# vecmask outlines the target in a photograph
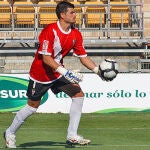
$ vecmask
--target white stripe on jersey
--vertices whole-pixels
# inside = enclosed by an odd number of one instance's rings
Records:
[[[54,48],[54,60],[58,63],[60,64],[60,60],[62,59],[62,53],[61,55],[62,48],[60,42],[60,40],[58,36],[56,31],[53,29],[54,35],[55,36],[53,50]]]

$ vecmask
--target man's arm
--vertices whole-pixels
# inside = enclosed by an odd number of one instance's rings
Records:
[[[97,75],[99,72],[99,67],[88,57],[80,57],[80,60],[83,65],[90,70],[96,73]]]
[[[83,76],[79,73],[71,71],[65,68],[60,65],[49,55],[42,55],[43,59],[43,62],[47,65],[52,69],[64,76],[66,79],[73,83],[78,83],[82,81]]]
[[[42,55],[43,61],[46,65],[48,65],[51,69],[56,70],[60,65],[49,55]]]
[[[98,75],[99,75],[99,77],[103,80],[108,81],[104,76],[101,70],[100,64],[98,67],[89,57],[80,57],[80,60],[81,62],[84,66]]]

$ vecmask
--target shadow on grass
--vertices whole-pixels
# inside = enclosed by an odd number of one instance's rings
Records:
[[[30,148],[34,147],[32,148],[37,147],[39,146],[40,147],[53,146],[60,146],[61,147],[67,145],[63,142],[59,142],[47,141],[38,141],[34,142],[31,142],[20,144],[18,148],[20,147],[23,148],[27,148],[32,147]],[[46,149],[45,147],[44,149]]]
[[[81,146],[77,145],[79,146],[75,145],[77,146],[66,147],[66,143],[62,142],[47,141],[37,141],[35,142],[30,142],[21,144],[17,147],[20,149],[30,149],[35,150],[33,149],[38,150],[44,150],[51,149],[51,150],[53,149],[58,150],[59,148],[62,149],[63,147],[66,148],[79,148],[83,147],[85,148],[91,146],[89,147],[97,146],[99,145],[95,144],[91,144],[86,146],[87,145],[83,146]],[[99,146],[102,146],[101,143]],[[42,148],[37,148],[37,147],[41,147]]]

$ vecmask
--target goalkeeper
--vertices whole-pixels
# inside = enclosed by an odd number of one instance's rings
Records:
[[[16,148],[15,134],[27,118],[37,111],[40,104],[40,101],[43,96],[50,88],[54,94],[56,94],[62,91],[68,95],[72,100],[69,116],[70,116],[68,129],[66,137],[66,143],[70,145],[77,144],[85,145],[90,143],[91,141],[81,136],[77,133],[81,115],[84,98],[84,94],[79,84],[82,80],[82,74],[69,70],[63,66],[63,58],[69,53],[72,48],[73,50],[73,54],[78,57],[83,65],[94,72],[99,74],[99,69],[91,59],[87,57],[87,54],[84,48],[81,33],[77,29],[73,27],[76,19],[76,13],[74,9],[74,5],[65,1],[61,1],[63,2],[58,3],[56,8],[56,12],[58,19],[58,21],[54,23],[48,25],[44,28],[39,36],[39,46],[35,55],[29,74],[30,78],[27,93],[28,98],[28,102],[26,106],[19,111],[18,111],[11,124],[4,133],[4,137],[6,142],[6,146],[9,148]]]

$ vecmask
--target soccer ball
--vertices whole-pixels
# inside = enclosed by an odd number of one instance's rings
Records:
[[[116,79],[116,77],[118,73],[119,67],[118,63],[114,60],[108,59],[106,59],[102,61],[99,67],[100,67],[101,74],[103,78],[107,81],[112,81],[115,77]]]

